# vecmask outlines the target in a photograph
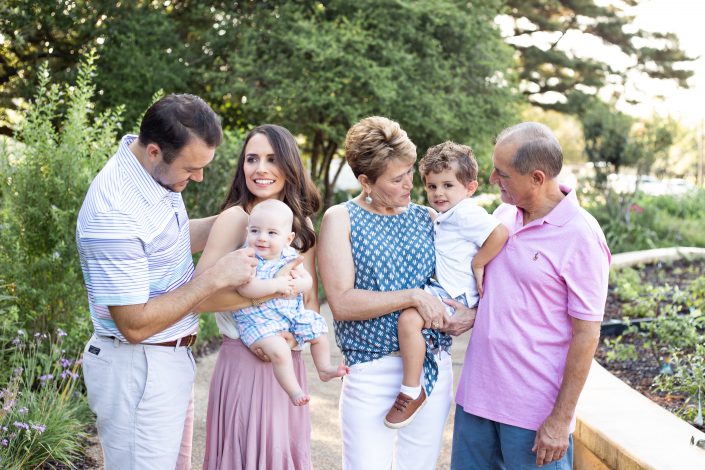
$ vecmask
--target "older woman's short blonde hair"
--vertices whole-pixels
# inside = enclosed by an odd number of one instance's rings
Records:
[[[385,117],[373,116],[361,120],[350,128],[346,136],[345,145],[345,157],[355,176],[366,175],[370,183],[374,183],[385,170],[389,162],[397,159],[412,162],[416,161],[416,147],[398,123]]]

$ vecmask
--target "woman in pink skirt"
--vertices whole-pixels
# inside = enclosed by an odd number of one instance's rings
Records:
[[[262,361],[240,341],[236,324],[230,312],[215,314],[223,339],[210,386],[207,419],[204,470],[263,470],[268,469],[311,470],[310,439],[311,426],[308,406],[293,406],[288,396],[275,380],[271,363]],[[246,137],[232,184],[221,213],[213,225],[208,242],[196,269],[195,276],[212,266],[221,256],[242,246],[245,240],[248,215],[255,205],[267,199],[276,198],[286,203],[294,213],[293,231],[298,235],[292,245],[303,254],[305,267],[314,279],[312,291],[304,294],[305,308],[319,312],[315,263],[315,234],[310,218],[320,207],[320,196],[303,166],[295,139],[289,131],[277,125],[262,125],[252,130]],[[294,349],[292,356],[298,381],[307,394],[306,374],[300,351]],[[236,305],[234,291],[220,293],[208,300],[208,305]]]

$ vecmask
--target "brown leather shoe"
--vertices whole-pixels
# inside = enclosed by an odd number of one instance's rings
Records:
[[[394,404],[385,417],[384,424],[389,428],[398,429],[406,426],[411,423],[416,415],[426,403],[426,394],[424,389],[422,386],[421,392],[418,398],[413,400],[407,395],[401,392],[398,394]]]

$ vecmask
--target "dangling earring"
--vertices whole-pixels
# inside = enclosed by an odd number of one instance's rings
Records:
[[[365,202],[369,205],[371,205],[373,201],[372,196],[371,198],[370,193],[368,193],[368,194],[364,199]]]

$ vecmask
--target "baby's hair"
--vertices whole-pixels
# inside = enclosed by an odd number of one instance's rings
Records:
[[[265,211],[269,213],[276,212],[276,215],[281,218],[282,222],[286,222],[288,227],[292,227],[293,223],[293,212],[289,206],[280,200],[274,199],[267,199],[255,205],[250,214],[250,218],[255,217],[260,212]]]
[[[466,184],[477,180],[478,166],[472,149],[470,146],[458,144],[451,141],[447,141],[429,148],[419,164],[420,173],[424,182],[428,173],[439,173],[443,171],[453,169],[452,164],[457,162],[456,177],[461,183]]]

